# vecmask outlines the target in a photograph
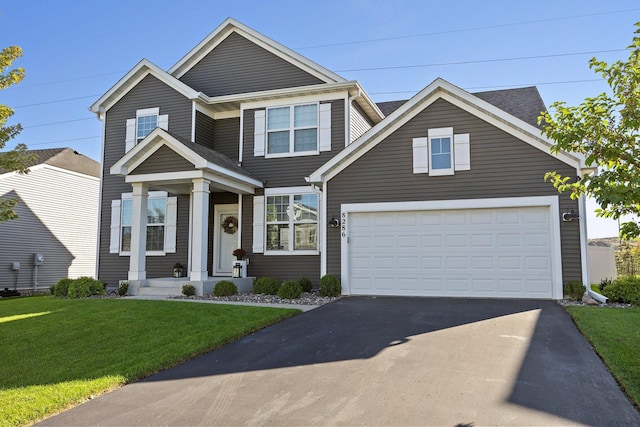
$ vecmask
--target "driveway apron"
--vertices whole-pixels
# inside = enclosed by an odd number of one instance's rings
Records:
[[[560,306],[554,301],[384,297],[347,297],[264,329],[198,358],[107,394],[46,420],[40,424],[61,426],[84,425],[121,426],[128,425],[208,426],[264,425],[291,426],[316,425],[640,425],[640,415],[628,401],[606,368]]]

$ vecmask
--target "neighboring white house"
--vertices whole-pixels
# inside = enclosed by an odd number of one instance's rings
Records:
[[[32,289],[48,287],[64,277],[95,276],[97,231],[98,225],[100,164],[70,148],[31,150],[37,159],[29,165],[30,172],[26,175],[0,170],[0,198],[17,198],[19,202],[15,209],[19,219],[0,222],[0,288]],[[36,254],[42,255],[43,259],[36,261]]]

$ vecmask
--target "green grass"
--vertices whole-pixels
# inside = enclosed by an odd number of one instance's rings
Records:
[[[625,392],[629,396],[636,406],[640,408],[640,308],[617,308],[574,306],[567,306],[566,308],[573,318],[583,334],[592,344],[597,352],[604,361]]]
[[[156,301],[113,299],[91,299],[71,300],[48,297],[39,297],[0,300],[0,412],[0,426],[12,426],[29,424],[90,398],[208,351],[256,330],[298,313],[298,310],[168,301]]]

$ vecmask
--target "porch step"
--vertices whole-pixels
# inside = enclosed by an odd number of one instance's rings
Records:
[[[182,294],[182,286],[166,286],[158,287],[154,286],[154,287],[145,286],[138,289],[137,295],[142,296],[176,296]]]
[[[222,280],[228,280],[233,282],[237,287],[239,292],[251,291],[255,277],[241,278],[219,277],[209,277],[204,281],[191,281],[186,278],[163,278],[147,279],[142,286],[137,287],[135,291],[131,286],[132,294],[142,296],[174,296],[181,295],[183,285],[188,284],[193,284],[196,288],[196,295],[203,295],[212,294],[214,288],[216,283]]]

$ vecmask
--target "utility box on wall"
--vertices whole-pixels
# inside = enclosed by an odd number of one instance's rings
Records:
[[[34,256],[34,264],[35,266],[39,266],[43,265],[44,261],[44,255],[40,253],[35,253]]]

